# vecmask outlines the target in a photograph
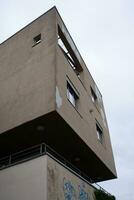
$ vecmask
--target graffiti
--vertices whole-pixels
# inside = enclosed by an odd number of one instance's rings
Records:
[[[66,180],[66,178],[64,178],[63,181],[63,188],[65,200],[90,200],[90,196],[89,195],[86,191],[85,185],[84,183],[75,187],[70,180]]]
[[[79,194],[79,195],[78,199],[81,200],[90,200],[88,193],[85,191],[85,185],[83,184],[78,186]]]
[[[66,181],[65,177],[63,180],[63,188],[65,199],[66,200],[75,200],[75,195],[76,197],[75,193],[75,191],[74,187],[70,181]]]

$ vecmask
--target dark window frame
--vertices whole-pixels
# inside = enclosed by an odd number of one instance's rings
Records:
[[[83,67],[82,69],[81,65],[78,60],[74,52],[71,47],[71,46],[66,38],[59,25],[58,26],[58,44],[60,48],[70,64],[72,68],[78,77],[81,75],[79,74],[83,71]]]
[[[41,33],[37,35],[33,38],[33,47],[40,43],[41,43]]]
[[[96,122],[96,130],[97,138],[102,145],[104,141],[104,139],[103,129],[98,122],[97,120]]]
[[[97,96],[92,87],[90,87],[91,93],[91,98],[93,103],[97,102]]]
[[[67,98],[72,105],[77,109],[77,103],[79,99],[79,94],[73,85],[70,81],[70,80],[67,79]]]

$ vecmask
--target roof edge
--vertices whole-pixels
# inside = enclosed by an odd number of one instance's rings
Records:
[[[7,42],[9,40],[23,30],[30,25],[36,21],[44,15],[51,11],[51,10],[55,10],[57,13],[58,11],[56,7],[57,6],[54,6],[48,10],[44,13],[42,14],[38,17],[32,21],[22,28],[16,32],[8,38],[4,40],[4,41],[0,43],[0,46]]]

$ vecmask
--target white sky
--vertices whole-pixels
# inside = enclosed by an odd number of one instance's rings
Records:
[[[66,1],[64,0],[22,0],[0,0],[0,43],[4,40],[55,5],[58,9],[65,23],[77,46],[90,71],[99,87],[102,94],[108,121],[116,164],[118,176],[117,180],[108,181],[102,184],[104,188],[115,195],[118,200],[134,200],[134,153],[133,149],[134,145],[134,85],[134,25],[134,0],[81,0]]]

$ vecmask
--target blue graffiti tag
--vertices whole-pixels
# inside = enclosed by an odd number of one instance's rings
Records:
[[[63,180],[63,188],[65,200],[74,200],[75,198],[75,191],[74,187],[70,181],[66,181],[65,177]]]
[[[78,186],[79,192],[79,200],[90,200],[88,193],[85,191],[85,186],[84,185],[80,185]]]

